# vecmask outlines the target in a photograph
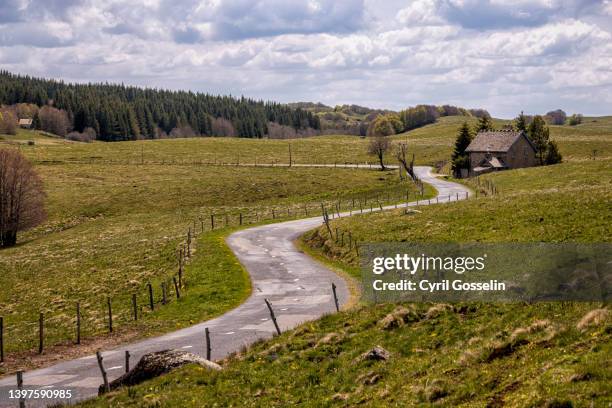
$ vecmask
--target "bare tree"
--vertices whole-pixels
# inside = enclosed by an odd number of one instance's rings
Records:
[[[231,137],[236,136],[236,132],[232,122],[223,118],[219,117],[212,120],[212,132],[214,136],[224,136]]]
[[[413,180],[417,180],[414,173],[414,153],[410,163],[409,164],[406,157],[408,152],[408,147],[407,143],[399,143],[396,152],[396,157],[400,164],[400,165]]]
[[[195,137],[197,136],[195,132],[190,126],[186,125],[187,126],[180,126],[172,129],[169,135],[172,138],[188,138]]]
[[[27,159],[16,149],[0,149],[0,248],[14,246],[17,240],[17,233],[40,224],[47,217],[44,208],[44,199],[45,195],[42,182]]]
[[[57,109],[51,106],[45,106],[39,110],[39,118],[42,131],[43,130],[57,135],[62,137],[66,136],[70,128],[70,122],[67,114],[64,110]]]
[[[368,154],[375,155],[378,157],[382,172],[387,169],[384,164],[384,156],[390,148],[391,146],[389,139],[385,136],[372,136],[368,148]]]
[[[0,134],[6,134],[15,135],[17,132],[17,119],[15,115],[11,110],[7,109],[2,109],[0,112]]]

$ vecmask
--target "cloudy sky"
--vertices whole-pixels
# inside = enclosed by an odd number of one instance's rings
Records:
[[[513,117],[519,110],[538,114],[556,108],[588,114],[612,114],[612,0],[427,0],[405,1],[383,0],[126,0],[0,0],[0,68],[14,72],[75,81],[100,81],[238,95],[281,101],[319,101],[330,105],[352,103],[374,107],[397,109],[420,103],[448,103],[468,107],[482,107],[499,117]]]

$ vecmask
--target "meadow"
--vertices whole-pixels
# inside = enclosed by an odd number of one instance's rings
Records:
[[[114,332],[109,341],[154,334],[186,326],[215,316],[237,305],[248,296],[250,289],[248,276],[224,244],[224,237],[240,223],[240,213],[244,225],[320,214],[320,203],[338,203],[345,209],[352,200],[377,199],[386,202],[415,188],[410,184],[400,183],[396,172],[344,169],[247,167],[181,164],[73,162],[62,159],[73,148],[126,151],[137,144],[75,143],[23,131],[15,139],[4,136],[6,146],[20,149],[32,158],[45,185],[48,220],[43,225],[19,235],[18,246],[1,250],[0,263],[3,288],[0,292],[0,316],[4,317],[7,362],[0,370],[35,365],[39,313],[45,314],[45,355],[51,356],[57,351],[50,347],[55,344],[71,346],[75,338],[76,302],[80,302],[84,343],[108,332],[107,297],[112,299]],[[185,244],[189,228],[194,233],[193,254],[185,269],[186,288],[177,306],[170,304],[151,312],[148,307],[147,283],[152,283],[156,303],[161,301],[161,283],[166,282],[169,297],[175,298],[172,277],[178,273],[178,250]],[[161,156],[177,154],[175,140],[151,142],[151,148]],[[131,295],[137,294],[140,317],[139,322],[132,322]],[[214,214],[215,230],[211,232],[210,214]],[[35,146],[18,142],[35,139]],[[37,161],[36,156],[49,158]]]
[[[327,316],[268,341],[256,345],[223,362],[223,371],[211,372],[197,366],[190,366],[134,387],[127,388],[81,404],[86,407],[125,407],[129,406],[188,407],[238,406],[247,407],[300,405],[305,407],[388,406],[416,407],[429,406],[472,406],[540,407],[605,406],[610,402],[609,384],[612,377],[607,363],[611,350],[609,325],[584,318],[593,305],[552,303],[529,307],[519,304],[395,305],[359,306],[351,310]],[[363,357],[376,346],[389,352],[388,360],[371,360]]]
[[[219,372],[208,372],[198,367],[188,367],[138,386],[118,391],[82,405],[89,406],[128,406],[139,403],[160,406],[277,406],[291,404],[307,406],[378,406],[382,403],[393,406],[541,406],[545,407],[604,406],[612,402],[609,383],[612,379],[610,364],[612,321],[609,310],[600,303],[557,302],[528,304],[523,303],[393,304],[367,304],[305,324],[272,340],[260,343],[222,362],[224,369]],[[333,220],[331,226],[350,233],[360,242],[581,242],[588,243],[611,242],[612,164],[610,142],[612,134],[609,118],[598,118],[577,127],[552,127],[551,131],[564,156],[564,164],[516,170],[481,176],[480,183],[462,180],[479,192],[478,196],[462,202],[418,207],[415,211],[394,210]],[[300,245],[320,260],[357,277],[359,273],[357,253],[330,238],[325,227],[321,227],[303,235]],[[427,136],[425,128],[413,133],[414,141],[439,139],[436,150],[444,143],[453,143],[451,125],[447,130],[434,131],[434,125]],[[369,360],[363,356],[376,346],[384,347],[390,355],[387,360]],[[482,186],[491,181],[498,189],[494,196]]]

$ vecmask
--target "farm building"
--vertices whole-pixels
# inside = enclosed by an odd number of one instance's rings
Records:
[[[31,128],[33,120],[31,119],[19,119],[19,126],[22,128],[27,128],[27,129]]]
[[[504,130],[500,131],[479,132],[465,151],[469,154],[470,167],[469,172],[469,176],[473,176],[494,171],[535,166],[537,164],[535,147],[524,132],[513,131],[509,130]]]

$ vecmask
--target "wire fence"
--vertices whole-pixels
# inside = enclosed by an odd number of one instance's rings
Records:
[[[110,333],[144,318],[189,292],[189,266],[198,235],[229,228],[279,221],[322,216],[332,214],[332,218],[343,212],[364,213],[377,208],[424,197],[423,184],[418,184],[416,191],[413,183],[401,183],[365,192],[352,192],[323,200],[289,203],[276,206],[246,207],[227,207],[201,213],[185,226],[186,230],[176,245],[176,263],[172,271],[132,290],[127,288],[121,293],[98,294],[75,301],[63,301],[48,305],[37,314],[33,311],[16,319],[12,319],[10,314],[3,316],[0,322],[0,360],[4,360],[6,350],[12,353],[33,350],[41,352],[51,345],[60,344],[78,344],[84,339],[106,333]]]

